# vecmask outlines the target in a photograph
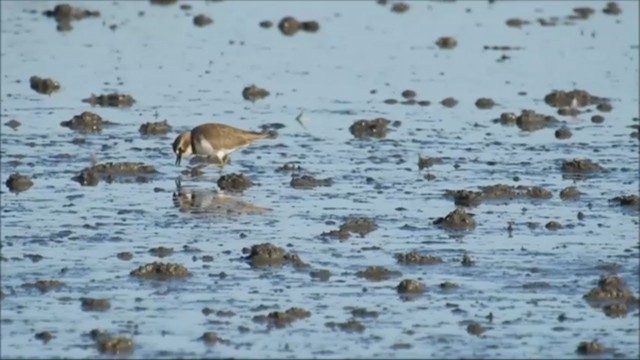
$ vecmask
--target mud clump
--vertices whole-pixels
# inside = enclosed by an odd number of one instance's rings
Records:
[[[330,231],[324,233],[320,235],[323,237],[327,237],[336,238],[341,240],[345,240],[350,237],[351,233],[355,233],[363,237],[367,234],[377,229],[378,225],[376,224],[375,220],[367,218],[355,218],[349,220],[340,226],[339,229]]]
[[[572,108],[584,107],[605,102],[605,99],[592,95],[586,91],[576,89],[568,92],[564,91],[555,90],[545,96],[544,99],[545,103],[552,107],[561,108],[569,107]]]
[[[305,22],[301,22],[301,30],[308,32],[312,32],[313,33],[318,31],[320,27],[319,23],[316,21],[303,21]]]
[[[546,229],[551,230],[557,230],[562,228],[562,226],[559,222],[555,221],[549,221],[545,226]]]
[[[416,97],[417,95],[415,91],[408,89],[406,90],[404,90],[401,94],[402,97],[406,99],[412,99]]]
[[[633,195],[627,195],[615,197],[609,200],[610,202],[615,203],[621,206],[625,206],[634,207],[640,208],[640,197],[639,195],[635,195],[631,194]]]
[[[608,304],[604,306],[603,307],[603,311],[606,316],[613,318],[624,317],[628,313],[628,309],[626,305],[624,303],[621,303],[617,304]]]
[[[442,164],[443,162],[444,161],[440,158],[430,157],[427,156],[423,157],[419,155],[418,158],[418,166],[419,170],[423,170],[425,168],[429,168],[436,164]]]
[[[458,104],[458,100],[452,97],[447,97],[440,102],[441,105],[448,108],[452,108],[456,106]]]
[[[475,102],[475,106],[479,109],[491,109],[495,104],[494,100],[490,98],[480,98]]]
[[[395,257],[398,263],[408,265],[426,265],[442,263],[443,262],[442,258],[436,256],[422,255],[414,251],[403,254],[400,253],[395,255]]]
[[[101,178],[109,183],[114,181],[118,178],[123,178],[132,176],[136,176],[136,182],[146,182],[146,178],[142,175],[156,174],[157,172],[153,166],[140,163],[131,163],[127,162],[119,163],[111,163],[99,164],[84,169],[72,179],[78,182],[83,186],[96,186]]]
[[[270,28],[274,25],[273,24],[272,22],[268,20],[264,20],[259,23],[259,26],[266,29]]]
[[[403,2],[396,2],[398,3],[394,3],[391,7],[391,11],[395,13],[403,13],[409,10],[409,5]]]
[[[30,85],[31,89],[41,94],[49,95],[59,90],[60,86],[59,82],[49,78],[41,78],[37,76],[30,76]]]
[[[455,38],[451,37],[440,37],[435,43],[439,48],[444,49],[452,49],[456,47],[457,45],[457,41]]]
[[[99,351],[104,354],[127,354],[132,352],[134,348],[134,344],[132,339],[126,337],[122,337],[110,336],[105,334],[105,335],[97,337],[96,344]]]
[[[618,4],[615,2],[608,2],[602,12],[608,15],[618,15],[622,13],[622,11]]]
[[[34,335],[34,338],[41,341],[45,344],[46,344],[55,337],[48,331],[41,331],[43,332],[39,332]]]
[[[570,129],[566,127],[561,127],[561,128],[556,130],[554,136],[555,134],[556,139],[560,139],[560,140],[572,138],[572,133]]]
[[[373,311],[373,310],[370,311],[365,308],[356,308],[351,311],[351,313],[353,317],[366,318],[378,318],[379,314],[377,311]]]
[[[68,31],[72,29],[71,22],[73,21],[91,17],[99,17],[101,12],[86,10],[82,9],[73,7],[68,4],[60,4],[55,6],[54,10],[47,10],[43,12],[43,15],[55,19],[58,24],[57,28],[59,32],[60,31]]]
[[[252,85],[245,87],[242,92],[243,99],[253,102],[265,98],[270,95],[270,92],[265,89],[257,87],[256,85],[252,84]]]
[[[183,265],[172,263],[153,262],[139,267],[136,269],[131,271],[129,275],[146,279],[165,280],[188,277],[192,275]]]
[[[624,286],[623,280],[617,276],[614,275],[610,276],[602,276],[598,282],[598,286],[593,288],[586,294],[582,297],[593,306],[597,306],[603,303],[623,303],[628,305],[637,304],[638,299],[634,295],[631,290]]]
[[[30,177],[23,175],[18,174],[20,173],[15,173],[11,175],[8,178],[5,183],[10,192],[15,193],[23,192],[27,190],[34,185],[32,181],[31,181]]]
[[[235,192],[241,192],[252,186],[252,182],[249,178],[242,174],[236,173],[232,174],[224,175],[218,179],[217,184],[220,189],[224,191]]]
[[[349,130],[351,134],[355,137],[360,139],[369,138],[384,138],[387,133],[387,128],[391,121],[384,118],[377,118],[372,120],[366,120],[362,119],[355,122],[350,126]]]
[[[83,99],[82,102],[88,103],[93,106],[110,107],[130,107],[136,102],[132,96],[125,94],[112,93],[110,94],[104,94],[97,96],[93,94],[88,98]]]
[[[213,20],[209,17],[203,14],[198,14],[200,15],[196,15],[193,19],[193,24],[199,27],[203,27],[209,25],[213,23]]]
[[[15,130],[22,125],[20,122],[14,119],[12,119],[4,124],[4,125],[9,127]]]
[[[593,115],[591,118],[591,122],[596,124],[600,124],[604,122],[605,118],[601,115]]]
[[[522,110],[521,114],[516,117],[516,126],[522,130],[527,131],[533,131],[538,130],[550,125],[554,124],[559,121],[552,116],[549,116],[537,113],[532,110]]]
[[[402,273],[395,271],[390,270],[384,267],[378,266],[370,266],[364,270],[356,273],[356,277],[363,278],[370,281],[380,281],[387,280],[393,277],[397,277],[402,276]]]
[[[100,116],[96,114],[91,112],[85,111],[79,115],[75,115],[72,119],[60,123],[61,126],[70,128],[70,129],[83,132],[89,132],[93,133],[102,131],[104,125],[112,124],[110,122],[103,120]]]
[[[111,306],[109,299],[103,299],[82,297],[80,299],[81,303],[81,307],[83,311],[96,311],[103,312],[109,310]]]
[[[482,192],[466,190],[446,190],[447,195],[453,196],[454,200],[454,204],[458,206],[473,207],[479,205],[483,197],[483,193]]]
[[[440,217],[433,222],[434,225],[438,225],[446,229],[455,230],[471,230],[475,228],[476,224],[472,214],[469,214],[461,208],[458,208],[448,214],[444,217]]]
[[[219,343],[224,344],[229,344],[230,342],[229,340],[223,339],[219,337],[218,336],[215,332],[206,332],[198,339],[200,340],[211,346]]]
[[[162,258],[166,257],[171,256],[174,252],[173,248],[169,248],[161,246],[158,247],[150,248],[149,252],[151,255],[157,257]]]
[[[253,321],[259,323],[267,323],[269,328],[283,328],[290,325],[295,321],[307,318],[311,316],[310,312],[302,308],[292,307],[285,311],[286,312],[276,311],[272,312],[267,315],[261,315],[253,317]]]
[[[65,284],[64,282],[56,280],[39,280],[33,283],[26,283],[21,286],[24,288],[29,289],[34,288],[38,290],[42,293],[45,293],[52,290],[58,289],[64,286]]]
[[[467,327],[467,332],[472,335],[478,336],[485,332],[486,331],[484,327],[478,323],[476,322],[471,322]]]
[[[577,348],[576,352],[583,355],[597,354],[602,353],[606,350],[605,347],[600,344],[594,340],[595,341],[587,342],[580,342],[580,343]]]
[[[527,25],[531,23],[528,21],[517,18],[511,18],[506,20],[506,25],[510,27],[521,28],[523,25]]]
[[[311,271],[310,273],[310,277],[317,280],[322,281],[328,281],[332,275],[331,271],[324,269],[320,269],[322,270]]]
[[[563,172],[572,173],[580,173],[599,172],[606,171],[606,169],[594,162],[589,159],[574,159],[572,160],[564,160],[561,167]]]
[[[562,200],[570,200],[578,198],[582,194],[575,186],[571,186],[565,188],[560,191],[559,196]]]
[[[337,329],[349,333],[360,333],[365,330],[365,326],[360,322],[354,319],[351,319],[343,323],[329,322],[325,323],[325,326],[333,330]]]
[[[418,294],[423,293],[426,289],[425,284],[417,280],[411,279],[403,279],[396,287],[397,292],[401,294]]]
[[[165,135],[171,130],[171,126],[168,124],[167,120],[156,122],[148,122],[140,126],[139,131],[142,135]]]
[[[243,252],[249,253],[245,260],[248,260],[252,267],[279,267],[286,263],[288,263],[297,268],[308,266],[296,254],[288,253],[282,248],[269,243],[261,243],[263,244],[254,245],[249,249],[243,249]]]
[[[290,186],[297,189],[311,189],[322,186],[327,187],[333,185],[333,180],[330,178],[321,179],[317,179],[312,176],[306,175],[300,176],[293,176],[290,182]]]

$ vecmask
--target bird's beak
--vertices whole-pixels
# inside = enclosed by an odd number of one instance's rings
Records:
[[[178,166],[180,165],[181,161],[181,159],[182,155],[180,151],[179,151],[177,155],[175,165]]]

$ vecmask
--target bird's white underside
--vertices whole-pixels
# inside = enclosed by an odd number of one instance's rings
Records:
[[[225,156],[233,152],[238,149],[239,149],[245,146],[229,149],[214,149],[210,142],[203,138],[198,138],[194,143],[194,154],[199,155],[215,156],[222,161]]]

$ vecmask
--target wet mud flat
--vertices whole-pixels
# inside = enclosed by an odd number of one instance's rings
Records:
[[[638,116],[637,61],[637,2],[345,2],[209,2],[151,1],[131,2],[2,2],[3,56],[1,146],[0,353],[8,357],[124,357],[137,358],[214,357],[379,358],[638,357],[639,239]],[[277,139],[238,150],[223,171],[207,162],[176,166],[170,143],[181,132],[208,121],[279,133]]]

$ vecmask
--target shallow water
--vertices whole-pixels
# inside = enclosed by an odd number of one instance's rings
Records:
[[[79,2],[72,5],[100,11],[101,17],[72,22],[73,31],[57,33],[55,20],[40,15],[56,2],[2,1],[2,124],[14,118],[23,124],[16,130],[1,126],[2,181],[15,172],[31,176],[35,186],[17,195],[2,189],[2,284],[0,356],[5,357],[98,357],[98,351],[87,333],[94,328],[133,338],[136,347],[130,357],[321,357],[414,358],[437,357],[575,357],[578,342],[596,340],[611,349],[607,356],[639,357],[637,307],[622,318],[609,318],[582,298],[599,280],[601,263],[618,263],[618,273],[636,295],[639,291],[638,212],[608,204],[610,197],[638,193],[638,139],[628,136],[638,121],[638,2],[621,2],[622,15],[603,15],[604,2],[410,2],[410,11],[399,15],[373,2],[194,2],[190,11],[142,2]],[[207,168],[203,177],[181,177],[170,145],[177,133],[212,120],[254,130],[267,123],[284,123],[277,140],[265,140],[235,154],[226,172],[243,172],[255,185],[220,208],[216,168]],[[438,229],[431,222],[456,208],[444,190],[477,188],[498,183],[544,187],[553,192],[553,199],[484,202],[473,210],[477,228],[461,234]],[[91,162],[145,162],[160,171],[146,183],[105,183],[85,188],[70,179]],[[576,88],[611,99],[613,108],[602,125],[589,121],[596,110],[573,117],[560,116],[542,100],[548,92]],[[311,268],[252,269],[242,258],[242,248],[268,241],[298,254]],[[569,140],[556,140],[553,127],[529,133],[491,122],[503,112],[529,109],[555,116],[574,133]],[[194,275],[188,279],[168,281],[136,280],[128,272],[156,260],[184,264]],[[354,215],[374,218],[379,226],[374,232],[342,242],[318,237]],[[402,122],[383,139],[357,140],[347,130],[354,120],[381,117]],[[252,322],[253,316],[291,307],[305,307],[312,315],[281,330]],[[289,186],[290,174],[274,171],[291,160],[300,164],[303,173],[334,180],[333,186],[300,191]],[[58,124],[88,110],[116,123],[99,134],[80,134]],[[590,158],[611,171],[581,180],[564,179],[560,166],[563,159]],[[346,334],[325,326],[326,321],[345,322],[351,318],[350,306],[379,311],[376,319],[359,319],[366,328],[362,333]],[[80,99],[114,91],[130,94],[138,101],[130,109],[92,107]],[[284,37],[276,24],[285,15],[320,22],[320,31]],[[570,15],[575,6],[594,7],[595,15],[568,25],[541,27],[534,19]],[[393,255],[413,250],[442,257],[444,263],[427,266],[397,265]],[[374,264],[402,272],[402,277],[374,283],[358,278],[354,273]],[[406,302],[393,289],[403,277],[424,280],[427,293]],[[58,79],[63,89],[47,97],[28,89],[31,75]],[[407,88],[433,103],[429,107],[384,104],[386,98],[397,98]],[[167,136],[143,137],[137,131],[142,123],[164,119],[174,128]],[[41,279],[63,280],[67,286],[43,294],[20,286]],[[108,312],[83,312],[79,297],[109,298]],[[271,96],[253,103],[241,99],[242,88],[253,83],[270,91]],[[418,154],[444,158],[428,171],[435,179],[428,182],[417,166]],[[561,201],[558,191],[573,184],[585,194],[576,201]],[[211,330],[231,343],[208,347],[197,338]],[[454,50],[439,49],[434,43],[441,36],[454,36],[459,44]],[[327,283],[313,280],[308,271],[327,268],[334,274]],[[207,13],[215,22],[204,29],[193,26],[192,16]],[[478,338],[465,331],[469,320],[481,323],[488,330]],[[173,255],[159,260],[148,252],[157,245],[175,249]],[[474,104],[479,97],[491,97],[499,104],[491,110],[479,110]],[[516,16],[533,22],[519,29],[505,26],[505,20]],[[233,317],[203,316],[203,307],[235,312]],[[485,45],[521,46],[523,50],[503,51],[482,50]],[[33,337],[39,331],[50,331],[55,337],[45,345]],[[294,120],[302,110],[308,115],[307,131]],[[460,260],[466,252],[477,262],[471,267],[461,267]],[[447,109],[438,102],[451,95],[460,103]],[[555,232],[543,228],[552,219],[565,226]],[[444,291],[437,285],[448,279],[460,288]],[[523,284],[546,281],[548,288],[526,289]],[[268,18],[277,26],[262,30],[257,23]],[[187,208],[175,200],[180,193],[190,199]],[[118,260],[116,253],[132,252],[131,261]],[[44,256],[38,263],[24,257],[30,253]],[[86,144],[72,144],[74,138],[86,138]],[[203,254],[214,256],[213,262],[202,262]],[[575,217],[580,210],[587,216],[582,222]],[[497,63],[503,53],[512,58]],[[528,221],[541,224],[531,230]],[[392,348],[401,342],[409,348]]]

